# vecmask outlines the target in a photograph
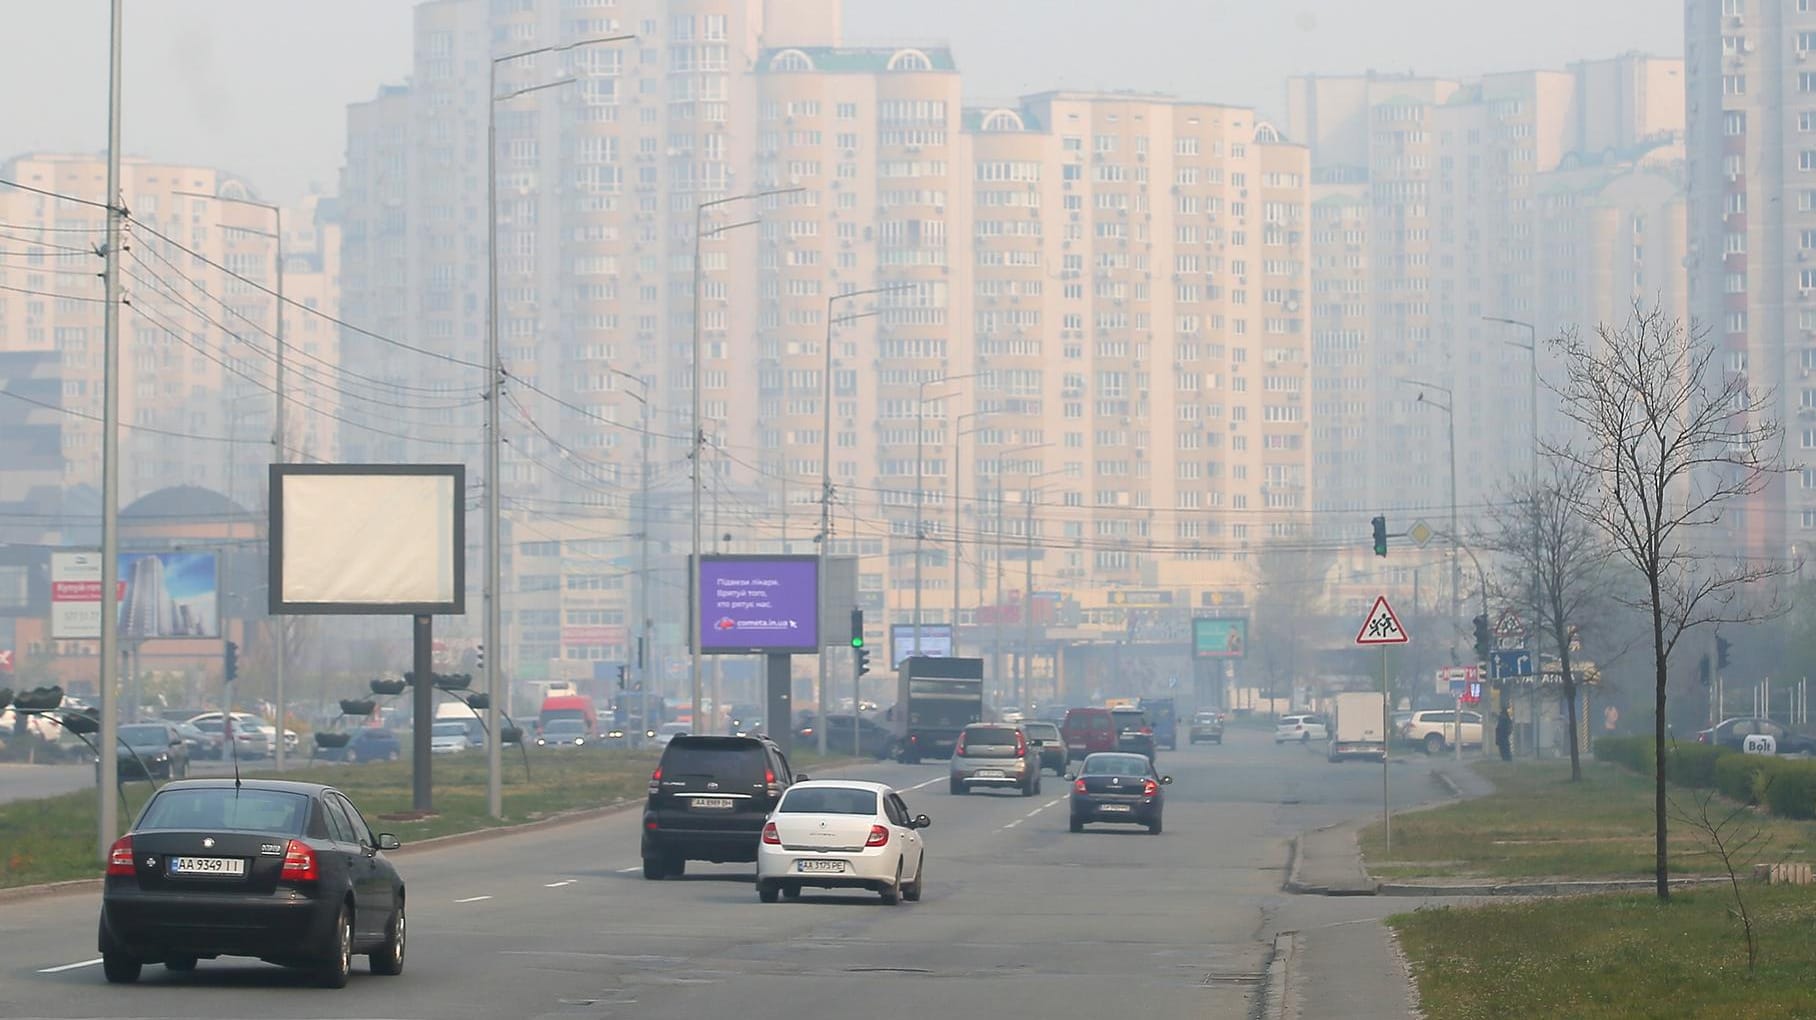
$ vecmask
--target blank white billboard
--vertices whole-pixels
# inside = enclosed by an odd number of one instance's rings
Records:
[[[271,465],[271,613],[370,614],[459,614],[464,612],[464,467],[460,465]]]

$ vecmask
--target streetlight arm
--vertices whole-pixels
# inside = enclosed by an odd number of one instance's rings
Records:
[[[544,53],[557,52],[566,52],[592,46],[637,40],[638,36],[633,33],[606,37],[597,37],[566,44],[546,46],[494,57],[490,61],[496,65]]]

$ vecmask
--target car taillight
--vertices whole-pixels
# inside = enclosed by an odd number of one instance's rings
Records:
[[[1078,793],[1088,793],[1085,780],[1082,778],[1078,778],[1074,784],[1074,790]]]
[[[1697,739],[1698,743],[1707,744],[1710,742],[1710,736],[1707,732],[1697,733]]]
[[[1153,732],[1152,728],[1147,726],[1143,726],[1140,731],[1143,735],[1147,735],[1151,736]]]
[[[106,872],[110,876],[134,876],[135,870],[131,835],[119,837],[111,846]]]
[[[762,844],[780,846],[781,842],[776,824],[773,822],[767,822],[764,827],[761,834],[761,840]]]
[[[651,795],[656,795],[659,791],[662,772],[661,767],[657,767],[652,773],[649,782],[647,792]]]
[[[300,840],[290,839],[286,846],[280,878],[287,881],[316,881],[319,877],[317,859],[312,849]]]
[[[1158,790],[1158,783],[1152,779],[1144,780],[1143,791],[1143,795],[1151,797],[1157,794]]]
[[[1019,758],[1026,756],[1027,746],[1025,736],[1021,731],[1016,731],[1015,736],[1016,742],[1014,755]]]
[[[781,788],[777,781],[776,776],[773,770],[766,769],[765,776],[766,791],[768,796],[774,797],[779,796],[781,792]]]
[[[886,845],[889,838],[889,830],[881,824],[873,825],[864,846],[872,848]]]

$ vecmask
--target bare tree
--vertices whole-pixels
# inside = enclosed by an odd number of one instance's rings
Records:
[[[1581,512],[1597,482],[1588,471],[1566,459],[1552,457],[1538,479],[1512,478],[1488,511],[1488,523],[1477,539],[1481,546],[1500,555],[1502,568],[1491,583],[1496,599],[1513,606],[1556,651],[1562,682],[1561,694],[1566,710],[1572,782],[1582,779],[1577,712],[1578,679],[1572,660],[1578,634],[1604,615],[1612,596],[1610,565],[1615,554],[1606,532]]]
[[[1710,547],[1727,504],[1760,492],[1780,469],[1780,424],[1769,415],[1769,398],[1751,389],[1742,375],[1723,373],[1705,336],[1658,310],[1637,306],[1623,325],[1599,324],[1591,340],[1571,329],[1549,342],[1565,364],[1566,378],[1553,388],[1563,413],[1579,428],[1580,442],[1551,447],[1551,456],[1586,474],[1589,484],[1576,492],[1576,509],[1608,537],[1618,560],[1639,574],[1639,592],[1616,585],[1616,597],[1649,615],[1655,698],[1655,873],[1657,898],[1668,901],[1666,758],[1666,704],[1669,654],[1688,630],[1706,624],[1753,621],[1776,613],[1777,599],[1768,607],[1750,606],[1741,596],[1777,587],[1767,583],[1789,571],[1784,563],[1755,561]]]
[[[1257,590],[1253,632],[1249,638],[1249,654],[1268,678],[1270,703],[1279,696],[1283,680],[1290,698],[1292,681],[1302,674],[1311,654],[1308,635],[1302,623],[1321,601],[1334,554],[1330,549],[1309,547],[1304,540],[1288,539],[1265,545],[1252,558]]]

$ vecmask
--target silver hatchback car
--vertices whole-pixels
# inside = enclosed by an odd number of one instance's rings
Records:
[[[1002,723],[975,723],[964,727],[951,758],[949,778],[951,794],[964,795],[975,787],[1016,788],[1025,796],[1037,795],[1040,789],[1040,749],[1029,740],[1024,730],[1018,725]]]

